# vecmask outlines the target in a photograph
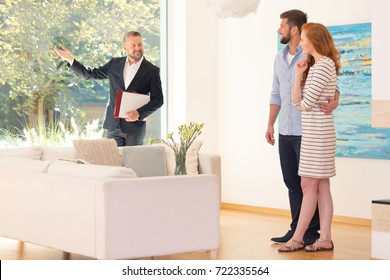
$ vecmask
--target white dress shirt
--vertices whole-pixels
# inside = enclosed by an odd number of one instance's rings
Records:
[[[123,72],[124,83],[125,85],[125,89],[127,89],[134,77],[139,69],[143,59],[143,55],[140,60],[138,62],[131,64],[130,63],[127,57]]]

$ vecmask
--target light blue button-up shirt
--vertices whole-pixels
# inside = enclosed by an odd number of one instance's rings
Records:
[[[288,44],[284,49],[277,54],[274,64],[274,73],[270,103],[281,107],[279,114],[279,133],[286,136],[301,136],[301,112],[293,104],[291,100],[291,94],[295,77],[295,67],[296,63],[306,58],[306,54],[302,54],[302,48],[298,46],[294,57],[289,66],[287,57],[289,50]]]

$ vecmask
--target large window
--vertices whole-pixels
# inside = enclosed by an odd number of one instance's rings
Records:
[[[122,41],[125,31],[136,30],[143,34],[145,46],[145,57],[154,64],[161,67],[161,31],[166,29],[160,25],[162,13],[159,0],[1,0],[0,5],[0,56],[3,60],[0,64],[0,128],[7,129],[16,128],[20,129],[37,124],[49,126],[54,122],[60,121],[65,124],[72,118],[81,124],[96,118],[102,120],[109,92],[108,80],[95,81],[78,78],[53,52],[53,47],[67,47],[77,59],[86,65],[97,67],[107,62],[112,57],[125,55],[122,51]],[[161,137],[161,123],[166,120],[159,109],[148,120],[147,137]],[[165,69],[161,68],[163,78]]]

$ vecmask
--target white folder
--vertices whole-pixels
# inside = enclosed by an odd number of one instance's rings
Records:
[[[114,115],[115,118],[127,118],[127,117],[126,113],[133,110],[136,110],[146,104],[150,101],[150,97],[148,94],[144,94],[132,92],[127,92],[119,90],[118,89],[116,96]]]

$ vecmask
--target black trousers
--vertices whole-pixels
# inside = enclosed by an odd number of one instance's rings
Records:
[[[301,140],[301,136],[286,136],[279,134],[279,154],[284,183],[288,189],[289,200],[292,219],[290,226],[293,231],[296,229],[299,217],[303,196],[301,185],[301,179],[298,173],[300,153]],[[316,232],[320,229],[318,206],[314,215],[309,225],[308,230]]]

